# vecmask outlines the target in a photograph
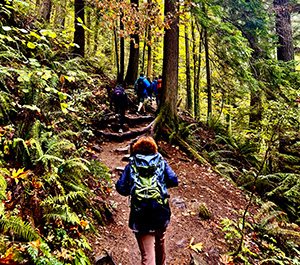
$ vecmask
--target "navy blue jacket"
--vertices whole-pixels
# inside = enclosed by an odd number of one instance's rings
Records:
[[[155,165],[162,161],[163,165],[161,168],[161,173],[159,179],[162,189],[162,193],[165,198],[168,198],[167,188],[178,186],[178,180],[177,176],[171,168],[165,159],[163,159],[160,153],[155,153],[157,154],[147,155],[137,154],[130,158],[130,162],[125,168],[122,175],[119,179],[116,184],[116,189],[118,193],[124,196],[128,196],[131,195],[132,179],[132,169],[131,164],[134,158],[139,165],[147,166]],[[152,211],[148,206],[147,209],[134,209],[132,206],[129,219],[129,226],[134,232],[147,233],[151,233],[164,228],[167,226],[170,220],[171,212],[168,202],[166,205],[155,207],[156,205],[152,207],[156,209]]]

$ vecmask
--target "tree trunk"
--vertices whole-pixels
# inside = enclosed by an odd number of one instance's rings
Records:
[[[290,15],[290,5],[289,0],[274,0],[273,3],[275,11],[276,17],[276,21],[275,25],[276,29],[276,32],[278,39],[279,46],[277,48],[277,59],[285,62],[289,61],[294,60],[294,51],[292,31]]]
[[[85,7],[84,0],[75,0],[75,19],[74,23],[75,23],[74,42],[76,44],[80,46],[74,48],[74,53],[77,54],[82,55],[80,56],[84,57],[85,49],[85,33],[84,29],[81,24],[85,21],[84,10],[84,5]],[[80,22],[79,23],[78,18],[81,19],[82,22]]]
[[[262,117],[263,110],[261,98],[261,91],[257,90],[258,91],[251,90],[250,95],[250,102],[251,112],[249,116],[249,127],[254,129],[261,125],[260,124]],[[253,65],[252,70],[253,75],[256,80],[260,80],[260,69],[255,68],[254,66],[256,65],[256,61],[262,58],[262,52],[260,48],[258,46],[257,40],[253,33],[248,31],[248,29],[244,29],[243,34],[248,41],[249,45],[253,50],[252,55],[250,59],[250,64]]]
[[[98,16],[97,15],[95,19],[94,32],[94,37],[93,35],[94,41],[93,54],[96,55],[98,46],[98,34],[100,22],[100,20]]]
[[[211,77],[210,71],[209,52],[208,39],[207,32],[207,28],[204,28],[204,42],[206,66],[206,71],[207,89],[207,105],[208,103],[207,110],[207,120],[211,118],[213,114],[212,113],[212,96]]]
[[[194,62],[198,65],[198,68],[195,69],[195,76],[196,84],[194,88],[194,101],[197,102],[197,108],[195,108],[195,116],[198,120],[200,117],[200,80],[201,66],[202,56],[201,58],[202,53],[203,37],[203,33],[202,29],[200,29],[199,25],[197,22],[197,27],[199,34],[199,43],[198,47],[199,51],[198,50],[199,55],[198,58],[198,62]],[[196,58],[197,60],[197,57]]]
[[[190,65],[190,61],[189,42],[189,38],[188,27],[189,26],[185,25],[185,37],[186,63],[186,82],[187,100],[187,111],[191,113],[192,113],[192,99],[191,82]]]
[[[91,29],[91,8],[87,8],[86,11],[87,12],[86,19],[86,25],[88,29]],[[91,49],[91,32],[88,30],[87,29],[86,36],[86,42],[87,50],[90,51]]]
[[[149,45],[147,47],[148,54],[147,59],[147,77],[150,77],[151,79],[152,69],[151,71],[152,61],[152,47],[153,46]],[[152,38],[151,33],[151,27],[149,27],[148,30],[148,40],[150,43]],[[153,0],[148,0],[147,3],[148,3],[148,7],[150,8],[152,1]],[[153,81],[153,78],[152,79]]]
[[[151,70],[152,63],[152,48],[149,44],[147,47],[148,52],[147,61],[147,77],[150,77],[151,79],[152,69]],[[151,43],[151,29],[149,29],[148,34],[148,39]]]
[[[199,101],[199,92],[197,84],[198,84],[197,71],[197,63],[198,63],[196,51],[196,42],[195,29],[195,25],[193,20],[191,25],[192,29],[192,41],[193,47],[192,45],[193,60],[194,70],[193,68],[194,84],[194,115],[196,119],[199,118],[200,114]]]
[[[42,0],[42,1],[39,7],[39,15],[44,21],[48,22],[50,21],[51,9],[52,5],[52,1],[50,0]]]
[[[56,11],[55,16],[55,24],[60,26],[61,29],[63,29],[65,28],[65,24],[66,8],[66,1],[64,0],[60,0],[58,4],[55,7]]]
[[[120,39],[120,72],[117,79],[119,84],[122,84],[123,82],[124,76],[124,72],[125,54],[125,50],[124,37],[121,36]],[[123,17],[123,12],[121,12],[120,21],[120,31],[123,32],[124,30],[124,25],[122,21]]]
[[[145,62],[146,47],[147,46],[146,41],[147,36],[147,32],[148,28],[145,33],[144,43],[143,47],[142,60],[141,72],[144,72]]]
[[[139,38],[138,34],[135,34],[130,37],[135,40],[134,41],[130,41],[130,53],[128,67],[126,76],[125,81],[125,83],[129,85],[133,85],[136,80],[138,76],[138,72],[139,52]],[[138,0],[131,0],[132,5],[133,4],[136,4],[136,8],[138,8],[139,2]]]
[[[166,32],[164,38],[163,68],[162,83],[162,91],[161,102],[159,108],[159,113],[155,124],[154,133],[155,138],[157,138],[161,135],[163,127],[166,123],[172,130],[176,131],[178,123],[177,112],[177,107],[178,79],[178,68],[179,46],[179,17],[173,18],[170,24],[170,29],[166,29]],[[175,13],[175,3],[171,0],[165,0],[165,16]]]
[[[121,75],[120,74],[119,61],[119,55],[118,42],[118,38],[115,26],[114,28],[114,37],[115,51],[116,61],[115,59],[116,63],[117,71],[117,76]]]

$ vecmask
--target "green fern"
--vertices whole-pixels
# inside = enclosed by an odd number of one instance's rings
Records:
[[[20,217],[15,216],[5,217],[3,214],[0,219],[0,224],[1,230],[2,232],[6,232],[8,231],[27,241],[33,241],[39,238],[39,236],[36,231],[34,231],[29,223],[25,223]]]
[[[43,206],[47,206],[59,203],[60,204],[67,204],[70,202],[77,200],[84,199],[86,195],[81,191],[78,191],[74,192],[70,192],[66,195],[62,196],[58,196],[52,197],[51,195],[46,199],[42,201],[40,205]]]
[[[48,203],[44,206],[43,207],[45,213],[44,215],[46,219],[46,220],[50,221],[51,220],[61,220],[68,223],[76,224],[80,224],[80,221],[78,215],[74,212],[72,212],[71,208],[67,205],[66,204],[62,205],[54,204],[56,203],[52,202]]]

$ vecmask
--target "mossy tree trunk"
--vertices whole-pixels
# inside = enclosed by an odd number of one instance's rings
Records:
[[[95,21],[93,38],[94,40],[93,55],[96,55],[98,46],[98,34],[99,30],[100,20],[98,15],[96,15]]]
[[[121,36],[120,39],[120,70],[117,80],[118,78],[118,83],[121,84],[123,83],[124,76],[124,72],[125,54],[125,50],[124,37]],[[121,12],[120,21],[120,31],[123,32],[124,30],[124,25],[122,20],[124,16],[123,11]]]
[[[128,85],[133,85],[136,80],[138,76],[138,72],[139,52],[139,38],[138,34],[134,34],[130,37],[135,40],[134,41],[130,41],[130,50],[129,61],[126,75],[125,79],[125,83]],[[136,4],[136,8],[138,8],[139,4],[139,0],[130,0],[131,4]]]
[[[208,35],[208,31],[207,27],[203,27],[204,29],[204,42],[205,54],[206,68],[206,72],[207,90],[207,120],[209,120],[212,116],[213,115],[212,110],[212,94],[211,75],[209,57],[209,50]],[[203,4],[203,13],[207,15],[205,4]]]
[[[291,20],[290,1],[288,0],[274,0],[273,3],[275,11],[276,17],[276,21],[275,25],[276,29],[276,33],[278,37],[278,41],[279,45],[277,48],[277,59],[283,61],[287,62],[288,61],[294,60],[294,51],[292,31]]]
[[[39,15],[44,21],[48,22],[50,21],[51,9],[52,5],[52,1],[50,0],[42,0],[39,7]]]
[[[166,33],[164,37],[164,43],[163,66],[162,85],[162,89],[161,102],[159,108],[159,112],[154,128],[154,136],[156,139],[159,138],[162,132],[164,125],[168,125],[172,130],[176,131],[178,123],[177,112],[177,105],[178,83],[178,66],[179,44],[179,26],[178,28],[179,21],[179,17],[172,17],[170,24],[170,29],[166,30]],[[170,18],[170,15],[175,13],[175,3],[171,0],[165,0],[165,16]]]
[[[187,110],[188,112],[192,113],[192,99],[191,82],[190,63],[190,57],[189,34],[189,29],[187,25],[185,25],[185,41],[186,59],[186,82],[187,100],[187,106],[186,104]]]

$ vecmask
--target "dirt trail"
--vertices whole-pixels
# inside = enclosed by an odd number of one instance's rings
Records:
[[[236,220],[241,216],[236,213],[241,209],[245,209],[246,203],[245,195],[235,186],[228,180],[221,177],[209,168],[202,165],[197,162],[192,160],[176,146],[172,146],[164,142],[158,142],[159,146],[165,150],[170,158],[166,158],[172,168],[178,176],[179,182],[179,186],[175,188],[169,189],[170,199],[170,204],[172,212],[171,220],[167,232],[166,244],[167,254],[167,265],[202,264],[222,264],[219,257],[224,253],[229,252],[229,247],[224,238],[224,234],[221,230],[221,219],[226,217],[232,220]],[[128,226],[129,210],[129,198],[119,195],[113,187],[109,200],[115,207],[115,222],[104,227],[98,227],[101,236],[92,242],[93,249],[96,257],[104,249],[110,254],[117,265],[136,265],[140,264],[140,253],[134,235]],[[131,140],[120,142],[104,141],[101,145],[102,150],[99,154],[100,160],[110,168],[112,175],[112,183],[114,184],[119,177],[119,172],[115,169],[119,167],[124,168],[128,161],[122,161],[124,155],[113,150],[127,147]],[[204,220],[198,216],[198,208],[201,203],[205,203],[211,214],[211,219]],[[193,250],[186,248],[192,237],[194,239],[193,244],[203,242],[203,252],[197,253]],[[255,211],[252,207],[251,211]]]

